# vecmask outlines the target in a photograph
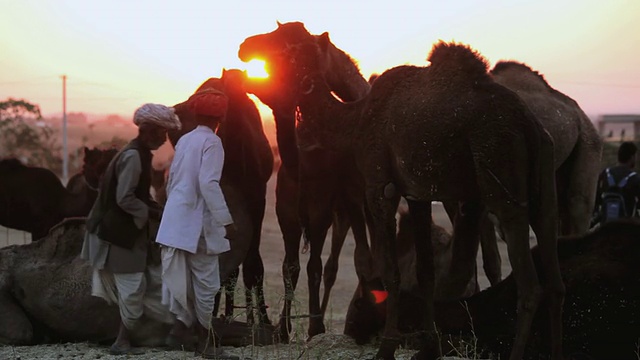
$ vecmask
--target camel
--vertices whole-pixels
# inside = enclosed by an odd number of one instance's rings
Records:
[[[574,100],[551,87],[541,75],[525,64],[512,61],[499,61],[490,72],[495,82],[515,92],[528,106],[554,140],[554,154],[556,173],[557,193],[559,209],[560,231],[561,235],[574,235],[587,233],[595,201],[595,190],[600,167],[603,141],[591,121]]]
[[[371,259],[365,225],[363,181],[355,166],[352,154],[348,152],[336,152],[320,149],[299,153],[296,142],[295,133],[297,104],[293,102],[276,104],[264,96],[270,96],[259,88],[273,86],[274,82],[268,81],[262,83],[250,82],[246,87],[272,109],[277,127],[277,141],[282,163],[277,174],[276,197],[276,211],[285,247],[285,256],[282,269],[284,277],[285,299],[279,324],[281,341],[287,342],[291,325],[291,306],[300,271],[299,249],[301,235],[305,240],[304,251],[310,247],[310,255],[307,266],[309,293],[309,324],[308,333],[309,337],[325,332],[323,319],[329,302],[331,289],[336,280],[338,268],[338,258],[350,227],[353,232],[356,244],[356,271],[360,274],[370,273]],[[370,90],[370,85],[362,76],[354,61],[345,53],[326,40],[322,55],[324,76],[336,94],[345,101],[352,101],[363,97]],[[258,54],[269,53],[296,42],[320,39],[321,36],[311,35],[299,21],[283,24],[278,23],[278,28],[273,32],[249,37],[240,45],[239,58],[246,61]],[[324,267],[324,295],[320,303],[320,283],[323,276],[321,253],[329,227],[332,227],[332,238],[331,253]]]
[[[476,204],[468,208],[475,227],[485,207],[506,241],[518,289],[518,315],[517,328],[510,359],[520,359],[523,354],[533,318],[543,293],[531,256],[528,233],[530,224],[536,234],[546,269],[544,287],[546,294],[553,359],[559,359],[562,353],[562,327],[561,318],[564,290],[557,257],[557,214],[552,139],[528,108],[515,93],[495,83],[489,74],[486,60],[467,46],[440,42],[431,50],[429,67],[399,66],[386,71],[375,80],[369,94],[364,99],[346,104],[335,99],[324,79],[317,57],[317,43],[297,44],[267,58],[268,66],[280,70],[279,85],[265,90],[264,98],[276,103],[298,103],[303,120],[297,126],[298,145],[302,150],[320,147],[331,149],[354,149],[357,164],[365,179],[367,206],[373,220],[373,242],[376,255],[384,259],[383,268],[378,270],[389,293],[384,337],[375,358],[393,359],[398,342],[399,281],[398,262],[394,246],[395,228],[394,213],[401,195],[408,201],[411,215],[418,219],[430,219],[430,202],[436,200],[459,201]],[[416,269],[425,311],[421,320],[423,334],[421,350],[414,357],[421,359],[439,356],[433,319],[434,275],[429,222],[418,223],[415,230],[417,255]]]
[[[246,289],[247,320],[251,323],[254,321],[253,292],[256,292],[258,320],[259,324],[270,324],[265,303],[263,286],[264,268],[259,251],[262,225],[266,203],[266,185],[273,172],[273,155],[264,131],[258,109],[253,101],[247,96],[243,86],[247,74],[237,69],[223,70],[221,78],[211,78],[204,82],[196,91],[211,87],[224,91],[230,100],[226,118],[217,130],[225,150],[225,162],[221,180],[231,183],[244,197],[245,205],[251,219],[250,229],[252,234],[248,251],[242,261],[243,279]],[[183,126],[179,132],[169,132],[170,140],[175,147],[180,135],[196,127],[184,102],[174,106]],[[226,317],[231,318],[233,311],[233,290],[238,274],[234,274],[225,285],[227,296]]]
[[[26,166],[16,159],[0,160],[0,225],[11,228],[31,233],[32,241],[36,241],[44,237],[53,226],[67,217],[86,216],[89,212],[97,196],[97,190],[91,186],[87,186],[77,194],[66,189],[58,177],[50,170],[43,168]],[[87,183],[97,184],[97,180],[101,177],[100,168],[95,168],[89,163],[90,159],[85,159],[83,173]]]
[[[567,287],[563,313],[563,337],[564,353],[567,358],[584,359],[637,359],[637,348],[640,337],[640,324],[637,320],[640,314],[640,269],[637,265],[640,260],[640,223],[628,220],[608,224],[590,233],[572,236],[564,236],[558,239],[558,253],[563,280]],[[468,298],[436,303],[436,323],[443,337],[463,335],[469,337],[472,331],[477,341],[477,356],[483,357],[489,354],[503,358],[507,356],[515,328],[517,291],[516,280],[512,274],[500,283]],[[381,300],[377,305],[371,295],[383,290],[379,280],[369,283],[361,282],[350,304],[344,332],[361,344],[367,342],[381,330],[384,323],[385,303]],[[403,332],[410,344],[411,333],[418,326],[415,305],[421,303],[414,284],[403,289],[400,322],[404,327]],[[541,314],[537,314],[527,348],[525,359],[549,358],[549,347],[545,342],[546,322]],[[537,271],[542,274],[545,270],[539,247],[535,247],[532,252]],[[408,267],[400,267],[409,271],[402,278],[415,276]]]
[[[92,149],[85,147],[83,148],[84,158],[83,167],[82,171],[72,176],[67,183],[66,187],[70,192],[78,194],[84,192],[88,188],[96,192],[99,188],[103,174],[106,172],[106,168],[113,157],[117,154],[118,150],[116,148],[102,149],[95,147]]]
[[[343,99],[352,100],[362,97],[369,88],[365,85],[357,67],[352,59],[328,40],[328,32],[318,36],[311,35],[300,22],[283,24],[278,23],[278,29],[270,33],[250,37],[240,47],[239,55],[245,60],[264,54],[273,54],[294,44],[315,39],[318,43],[327,45],[319,47],[318,57],[323,63],[322,67],[324,76],[332,90]],[[317,193],[317,189],[299,189],[295,179],[285,178],[295,176],[299,170],[291,164],[297,165],[298,153],[295,145],[294,122],[293,112],[294,104],[289,104],[281,109],[273,108],[278,130],[278,146],[284,149],[283,162],[286,166],[279,169],[276,196],[279,200],[277,206],[279,219],[284,236],[286,253],[283,269],[286,293],[293,295],[297,282],[299,270],[299,260],[297,252],[301,231],[293,204],[298,204],[298,198],[292,194],[298,191]],[[324,292],[319,314],[314,317],[322,320],[328,304],[331,289],[337,278],[337,260],[350,226],[349,215],[341,204],[341,199],[337,199],[333,211],[331,252],[324,269]],[[483,220],[481,227],[481,240],[484,270],[492,285],[501,280],[501,260],[498,252],[494,229],[488,220]],[[369,255],[363,250],[357,252],[355,262],[361,264],[358,269],[370,267]],[[310,337],[323,330],[319,321],[311,320],[309,333]],[[290,329],[290,321],[281,322],[281,337],[286,340],[286,329]],[[285,300],[282,318],[289,319],[290,300]],[[450,216],[452,223],[456,224],[456,217],[461,215],[454,206]],[[370,85],[377,78],[378,74],[373,74],[367,81]],[[458,293],[463,290],[458,287],[449,294]],[[460,225],[457,233],[462,233],[465,227]],[[316,203],[312,202],[306,206],[318,207]],[[336,165],[327,164],[327,168],[336,168]],[[312,223],[307,226],[313,229],[317,227]],[[341,178],[345,178],[340,173],[334,173]],[[361,182],[355,182],[358,187],[362,187]],[[317,169],[318,164],[310,162]],[[353,164],[349,162],[349,168],[353,168]],[[362,175],[353,175],[360,179]],[[366,248],[357,244],[357,248]],[[359,239],[356,234],[356,245]],[[314,267],[318,267],[316,259]],[[313,306],[310,313],[314,313]]]
[[[556,174],[556,184],[559,212],[559,234],[564,235],[582,234],[588,230],[595,202],[596,184],[599,173],[603,142],[594,125],[574,100],[551,87],[542,76],[525,64],[512,61],[499,61],[490,72],[495,82],[515,92],[525,103],[551,136],[554,141],[554,154]],[[475,272],[474,261],[477,251],[477,245],[469,246],[465,243],[456,246],[454,241],[454,251],[452,267],[453,275],[461,280],[452,282],[452,293],[456,294]],[[483,215],[481,239],[484,257],[500,258],[497,250],[495,233],[490,221]],[[499,267],[485,268],[492,285],[500,276]],[[467,226],[463,216],[458,226],[463,229]],[[455,212],[451,204],[444,204],[449,213]],[[497,264],[490,259],[484,264]]]
[[[24,245],[13,245],[0,249],[0,344],[13,344],[18,345],[60,342],[76,342],[85,341],[109,343],[114,340],[118,332],[120,316],[117,304],[109,304],[101,298],[91,296],[91,266],[79,257],[85,233],[85,218],[68,218],[53,228],[49,234],[39,241]],[[272,327],[252,328],[246,324],[221,322],[216,319],[213,326],[220,337],[223,345],[242,346],[253,344],[269,344],[273,342]],[[133,334],[135,343],[140,346],[163,346],[171,326],[143,316],[142,322]],[[235,220],[239,224],[240,239],[231,246],[248,242],[248,214],[240,207],[242,199],[234,195],[226,196]],[[240,263],[226,253],[220,258],[221,279],[225,280]],[[225,184],[225,194],[229,195],[229,185]]]

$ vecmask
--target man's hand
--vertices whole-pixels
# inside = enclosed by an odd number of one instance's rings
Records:
[[[235,224],[230,224],[225,226],[226,235],[225,236],[228,240],[232,240],[236,239],[238,235],[237,230],[237,226],[236,228]]]

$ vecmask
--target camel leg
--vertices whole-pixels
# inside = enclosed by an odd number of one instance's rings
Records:
[[[234,308],[234,295],[238,277],[239,275],[239,269],[235,269],[229,276],[226,282],[221,287],[222,291],[220,291],[216,294],[215,299],[213,313],[214,317],[218,316],[222,294],[224,291],[225,299],[225,310],[224,314],[225,318],[231,320],[233,316]]]
[[[234,306],[235,290],[237,282],[239,275],[239,268],[230,275],[227,282],[223,287],[225,298],[225,318],[231,321],[234,315]],[[220,295],[220,292],[217,294]]]
[[[264,266],[259,250],[261,239],[262,222],[264,217],[265,205],[264,195],[259,202],[253,203],[251,217],[253,229],[253,233],[250,248],[242,267],[243,273],[243,280],[245,284],[247,305],[249,308],[247,310],[247,318],[249,323],[253,323],[253,313],[254,313],[252,297],[254,291],[258,313],[258,322],[262,324],[271,324],[267,314],[267,308],[264,296]]]
[[[28,318],[22,309],[9,294],[0,291],[0,343],[9,344],[31,344],[34,340],[34,330],[32,325]]]
[[[518,360],[523,358],[525,347],[528,340],[533,319],[540,301],[542,292],[529,247],[529,229],[527,209],[525,206],[505,206],[505,204],[488,204],[490,215],[503,234],[508,246],[508,253],[516,283],[518,295],[517,306],[517,316],[516,335],[510,356],[510,360]]]
[[[467,295],[466,290],[469,284],[477,275],[477,266],[476,259],[478,251],[479,241],[479,222],[483,212],[483,207],[478,201],[473,202],[469,201],[460,203],[453,219],[454,230],[452,239],[453,243],[451,262],[448,274],[450,281],[447,287],[443,286],[441,291],[444,298],[457,298]],[[444,208],[452,208],[450,204]]]
[[[553,167],[544,161],[541,165],[541,172],[539,182],[539,202],[533,206],[530,213],[532,230],[535,232],[541,257],[543,271],[546,281],[546,292],[549,306],[551,355],[551,359],[562,359],[562,313],[564,297],[566,291],[562,278],[559,264],[557,242],[558,210],[557,206],[555,177],[553,173]],[[553,153],[553,148],[550,142],[543,144],[541,155],[546,158],[552,159]]]
[[[331,244],[331,252],[325,263],[323,277],[324,283],[324,291],[321,306],[321,312],[324,318],[330,297],[331,290],[336,280],[339,267],[339,258],[350,226],[346,216],[344,216],[343,211],[336,208],[333,218]]]
[[[420,351],[413,357],[416,359],[435,359],[441,356],[436,336],[436,331],[434,321],[434,310],[435,272],[431,234],[431,221],[424,221],[424,219],[431,219],[432,214],[430,202],[419,202],[408,200],[409,209],[414,225],[414,241],[416,252],[416,274],[418,285],[424,298],[424,304],[422,324],[422,330],[425,334],[421,337],[422,345]]]
[[[366,227],[366,222],[361,204],[349,203],[349,217],[355,242],[354,259],[355,270],[358,276],[368,280],[372,278],[373,270],[373,265],[372,250],[369,246],[369,244]]]
[[[282,266],[283,282],[285,291],[283,307],[280,315],[279,324],[279,333],[280,341],[288,343],[289,339],[289,333],[292,329],[291,318],[291,306],[294,299],[300,271],[300,264],[299,253],[302,231],[297,212],[298,195],[298,184],[294,177],[289,174],[284,166],[281,166],[278,172],[276,192],[276,212],[277,218],[283,237],[285,255]]]
[[[383,267],[380,271],[385,288],[388,292],[387,303],[387,310],[382,342],[374,359],[391,360],[399,343],[400,333],[398,329],[399,309],[399,295],[400,277],[396,245],[396,220],[395,216],[399,200],[399,196],[394,189],[394,184],[382,176],[382,171],[375,173],[382,178],[373,183],[367,184],[367,190],[366,197],[374,229],[372,236],[372,244],[376,244],[375,248],[374,259],[382,259]],[[385,192],[385,187],[390,190]],[[375,180],[371,178],[367,180]]]
[[[576,145],[576,147],[568,160],[558,169],[558,173],[565,177],[566,187],[562,193],[558,192],[558,203],[560,207],[561,225],[561,235],[573,235],[584,234],[589,228],[590,223],[594,208],[597,182],[599,174],[601,170],[600,165],[601,144],[586,143],[581,137]]]
[[[502,280],[501,265],[502,267],[501,257],[498,246],[496,232],[493,224],[488,217],[486,210],[481,216],[479,225],[480,229],[480,244],[482,251],[483,265],[483,269],[491,285],[494,286]]]
[[[332,213],[331,200],[326,198],[324,202],[318,200],[306,203],[313,204],[313,209],[309,209],[308,224],[303,227],[310,245],[310,252],[307,267],[309,294],[309,314],[310,318],[308,332],[309,337],[325,332],[325,328],[321,311],[320,302],[320,286],[322,279],[322,262],[321,255],[327,233],[332,221]]]
[[[550,223],[557,223],[555,196],[555,186],[553,166],[553,153],[540,153],[547,141],[551,144],[549,136],[540,135],[540,143],[532,144],[535,138],[525,140],[524,135],[505,138],[503,143],[494,147],[487,146],[481,137],[473,138],[471,146],[476,166],[476,176],[480,192],[490,218],[499,230],[508,247],[508,254],[517,289],[517,310],[516,333],[510,356],[511,360],[522,360],[531,330],[533,320],[542,296],[542,290],[534,264],[529,243],[529,229],[530,215],[540,200],[548,201],[547,196],[553,200],[553,207],[546,207]],[[488,163],[485,159],[495,159],[506,153],[521,153],[526,152],[528,161],[520,161],[516,158],[509,158],[498,164]],[[534,192],[538,187],[541,174],[546,174],[554,188],[542,187],[539,192]],[[558,227],[545,230],[556,232]],[[527,144],[523,150],[523,141]]]

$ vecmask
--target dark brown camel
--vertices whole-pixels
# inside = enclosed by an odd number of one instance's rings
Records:
[[[110,305],[102,299],[91,295],[91,266],[79,257],[85,232],[85,218],[74,218],[64,220],[40,241],[24,245],[13,245],[0,249],[0,344],[12,344],[16,345],[87,341],[109,343],[114,340],[118,332],[120,316],[117,304]],[[259,329],[236,322],[230,324],[214,319],[214,327],[223,345],[242,346],[253,344],[269,344],[273,342],[273,327],[263,327]],[[142,346],[163,346],[170,327],[145,316],[134,334],[134,342]],[[231,246],[249,242],[245,229],[249,228],[247,213],[237,212],[242,209],[238,201],[244,201],[223,184],[229,206],[239,227],[239,238]],[[220,260],[221,278],[223,282],[240,263],[224,253]]]
[[[521,98],[549,133],[554,141],[554,154],[556,174],[556,183],[559,211],[560,235],[582,234],[588,230],[594,205],[596,184],[599,173],[603,141],[591,121],[574,100],[551,87],[541,75],[524,64],[511,61],[500,61],[491,72],[495,81],[513,91]],[[476,268],[472,266],[477,250],[477,246],[469,246],[465,243],[458,247],[454,245],[454,251],[452,268],[460,279],[460,285],[465,284]],[[493,227],[485,216],[482,220],[482,230],[481,234],[484,264],[497,264],[486,256],[499,259]],[[500,277],[497,267],[484,268],[490,279]],[[453,212],[451,204],[446,204],[448,212]],[[464,229],[466,225],[464,219],[460,223],[460,227]],[[454,293],[460,290],[453,288]]]
[[[88,186],[78,193],[73,193],[66,189],[59,178],[50,170],[43,168],[26,166],[16,159],[6,159],[0,161],[0,225],[11,228],[28,232],[32,234],[32,241],[36,241],[45,236],[53,226],[68,217],[87,216],[97,196],[97,191]],[[83,173],[88,182],[95,182],[102,175],[93,173],[95,169],[85,160]]]
[[[439,42],[431,51],[429,67],[400,66],[385,72],[375,81],[369,94],[362,100],[346,104],[335,99],[323,78],[316,54],[317,44],[291,46],[287,51],[265,58],[270,67],[280,69],[279,86],[264,96],[274,102],[299,104],[303,119],[297,127],[298,143],[301,149],[324,147],[332,149],[350,148],[355,150],[357,163],[365,178],[367,205],[373,219],[373,239],[376,255],[384,258],[382,278],[389,293],[384,336],[376,358],[392,359],[398,343],[399,277],[395,245],[395,212],[400,195],[408,200],[411,215],[416,219],[431,218],[430,202],[436,200],[456,200],[477,204],[469,210],[477,211],[476,221],[485,206],[506,240],[518,290],[518,314],[517,329],[510,359],[522,359],[533,318],[543,293],[533,262],[529,246],[529,224],[536,234],[545,267],[545,287],[548,303],[553,359],[562,357],[562,332],[561,315],[564,290],[557,257],[557,215],[552,140],[524,103],[512,92],[494,82],[488,72],[486,60],[466,46]],[[416,358],[434,358],[439,355],[433,326],[434,268],[430,237],[430,222],[424,222],[415,228],[417,258],[416,271],[425,309],[421,324],[426,334],[421,337],[423,345]]]
[[[102,177],[105,172],[108,165],[112,158],[116,155],[118,151],[116,148],[104,149],[100,149],[95,147],[92,149],[85,147],[83,148],[84,156],[83,167],[82,171],[72,176],[67,183],[66,187],[70,192],[78,194],[84,192],[88,188],[96,192],[99,188]]]
[[[295,135],[296,117],[296,102],[277,103],[263,97],[269,95],[259,89],[277,84],[271,81],[248,84],[249,91],[254,93],[272,109],[277,127],[277,138],[282,164],[278,172],[276,192],[276,211],[285,246],[285,258],[283,262],[285,301],[281,314],[280,329],[281,341],[288,341],[288,334],[291,328],[290,314],[291,306],[300,271],[299,249],[301,236],[304,235],[306,245],[310,246],[310,255],[307,266],[309,293],[309,337],[325,331],[323,320],[338,268],[338,257],[350,227],[353,232],[356,244],[356,271],[360,274],[370,273],[371,259],[367,239],[363,208],[364,193],[362,176],[358,173],[351,153],[330,151],[320,149],[298,153]],[[334,92],[345,101],[352,101],[363,97],[370,89],[368,82],[363,78],[353,60],[329,41],[327,35],[317,36],[311,35],[300,22],[278,24],[276,31],[247,38],[239,48],[239,57],[246,62],[258,54],[267,55],[292,43],[325,39],[322,56],[324,76]],[[325,265],[323,299],[320,303],[320,285],[323,273],[321,253],[329,227],[332,227],[332,237],[331,254]],[[276,73],[269,75],[280,76]]]
[[[501,61],[495,65],[491,73],[495,81],[513,91],[523,100],[553,138],[560,226],[560,233],[564,235],[584,234],[588,229],[594,205],[596,183],[601,167],[600,163],[603,145],[603,141],[591,121],[574,100],[551,87],[541,75],[524,64],[511,61]]]
[[[622,359],[637,360],[640,335],[640,269],[640,224],[636,222],[619,222],[605,225],[592,233],[580,236],[565,236],[558,240],[558,253],[562,275],[567,290],[563,313],[563,341],[565,357],[573,359]],[[477,357],[485,358],[491,354],[495,357],[506,358],[513,338],[516,318],[517,287],[514,276],[510,275],[501,283],[469,298],[435,304],[437,326],[443,337],[463,335],[467,337],[476,336]],[[382,301],[376,304],[373,294],[385,294],[380,280],[360,284],[350,304],[345,326],[345,333],[362,345],[382,331],[386,304]],[[417,312],[420,296],[414,289],[406,288],[401,297],[400,325],[408,343],[412,332],[419,328]],[[548,358],[550,354],[546,338],[547,322],[539,312],[533,323],[533,327],[524,359]],[[532,252],[537,271],[542,275],[545,270],[539,248],[535,247]],[[402,273],[403,279],[416,274]],[[412,273],[413,269],[400,266]]]
[[[254,102],[249,98],[244,90],[245,73],[239,70],[223,70],[221,78],[211,78],[204,82],[196,91],[211,87],[224,91],[230,100],[226,118],[218,128],[217,133],[221,138],[225,151],[225,162],[222,176],[222,180],[231,184],[243,194],[251,221],[251,229],[252,236],[248,252],[242,262],[243,281],[246,288],[247,319],[250,323],[254,321],[254,310],[252,298],[254,291],[257,299],[256,309],[259,323],[270,324],[265,303],[263,286],[264,268],[259,251],[262,225],[266,203],[266,185],[273,172],[273,155],[264,131],[259,112]],[[185,102],[174,106],[183,126],[180,133],[170,133],[170,138],[173,144],[177,143],[180,135],[196,128]],[[225,286],[227,293],[227,306],[225,313],[229,318],[233,312],[233,292],[238,274],[236,273]]]

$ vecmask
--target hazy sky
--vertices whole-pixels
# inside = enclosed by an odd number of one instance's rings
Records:
[[[606,113],[640,113],[640,0],[442,1],[391,0],[370,2],[341,0],[306,1],[190,0],[169,1],[71,0],[0,0],[0,67],[0,101],[9,97],[22,98],[40,105],[44,114],[60,113],[62,109],[62,74],[67,74],[67,112],[115,113],[130,117],[135,108],[145,102],[156,102],[171,105],[186,99],[202,81],[211,76],[220,76],[222,68],[242,67],[237,57],[238,46],[247,36],[274,30],[277,22],[302,21],[310,32],[318,34],[328,30],[333,43],[357,60],[364,76],[403,64],[427,65],[425,58],[437,40],[453,40],[468,44],[486,56],[492,66],[500,59],[519,60],[541,72],[552,86],[577,100],[590,116]]]

